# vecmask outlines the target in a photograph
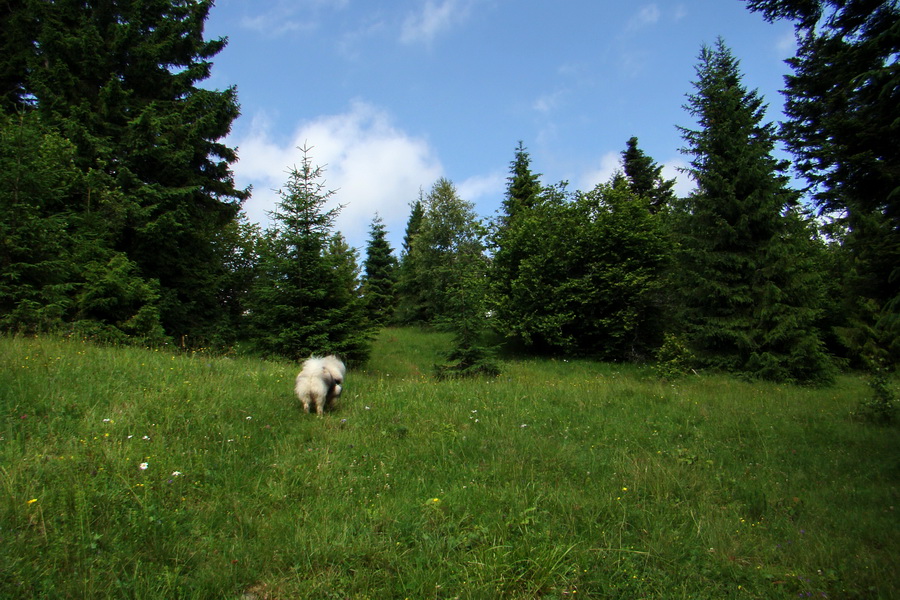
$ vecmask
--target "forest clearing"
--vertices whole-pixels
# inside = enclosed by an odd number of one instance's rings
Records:
[[[436,381],[430,373],[449,343],[449,336],[408,327],[381,330],[367,368],[349,371],[339,407],[321,418],[303,413],[292,391],[296,363],[126,347],[114,348],[49,338],[0,337],[0,596],[11,598],[459,598],[778,598],[782,597],[891,598],[900,592],[897,523],[897,426],[875,426],[855,414],[871,391],[862,377],[842,376],[830,387],[797,387],[709,374],[662,381],[650,367],[574,360],[504,359],[501,377]]]

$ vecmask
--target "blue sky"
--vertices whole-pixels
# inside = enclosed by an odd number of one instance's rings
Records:
[[[243,206],[250,219],[265,225],[290,167],[301,162],[297,146],[309,144],[313,163],[324,167],[326,188],[336,190],[333,201],[344,205],[336,227],[363,253],[375,212],[385,221],[393,247],[398,249],[412,202],[441,176],[453,181],[463,199],[473,202],[480,217],[493,217],[501,203],[516,144],[522,140],[545,184],[568,180],[572,189],[588,190],[612,175],[629,136],[638,136],[640,148],[665,167],[669,177],[679,176],[678,191],[687,193],[691,182],[676,170],[689,159],[678,151],[684,144],[676,126],[694,126],[683,106],[692,88],[699,49],[721,35],[740,61],[745,85],[762,93],[770,106],[767,121],[781,120],[784,59],[794,54],[793,28],[790,22],[768,23],[758,14],[749,12],[742,0],[660,0],[654,1],[572,0],[272,0],[265,2],[218,0],[207,22],[206,37],[228,36],[229,46],[214,59],[213,75],[206,85],[219,89],[236,84],[242,111],[227,141],[239,150],[239,162],[233,165],[238,186],[253,185],[253,197]]]

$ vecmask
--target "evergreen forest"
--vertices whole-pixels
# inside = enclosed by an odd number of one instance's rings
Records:
[[[307,146],[302,163],[288,172],[267,228],[251,222],[241,209],[252,190],[237,188],[232,171],[238,152],[223,142],[240,113],[238,90],[204,88],[226,39],[207,39],[203,31],[213,0],[119,0],[103,2],[11,0],[0,7],[0,330],[10,333],[51,333],[102,342],[246,350],[259,356],[301,359],[313,353],[337,352],[351,365],[365,363],[379,327],[417,324],[452,333],[453,347],[437,369],[444,376],[497,373],[494,357],[501,350],[540,356],[596,358],[605,361],[656,361],[664,374],[706,369],[781,382],[828,383],[841,368],[889,372],[900,360],[900,9],[892,0],[746,0],[746,7],[763,19],[792,21],[799,41],[785,81],[786,121],[767,121],[765,98],[744,84],[739,59],[723,39],[699,48],[686,105],[682,136],[695,191],[681,198],[636,137],[622,141],[622,170],[590,191],[542,181],[523,141],[513,148],[503,205],[496,215],[480,216],[450,180],[426,181],[418,198],[412,198],[401,249],[392,248],[382,219],[374,214],[363,253],[352,248],[334,225],[341,202]],[[791,162],[775,158],[779,143],[789,150]],[[806,184],[792,188],[791,173]]]

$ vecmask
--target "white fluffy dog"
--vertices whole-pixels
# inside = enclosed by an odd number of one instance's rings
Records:
[[[310,413],[314,404],[317,415],[323,415],[325,408],[341,395],[346,368],[342,361],[333,355],[323,357],[311,357],[304,362],[302,370],[296,377],[295,392],[302,403],[305,412]]]

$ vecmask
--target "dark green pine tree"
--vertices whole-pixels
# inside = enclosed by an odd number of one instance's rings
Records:
[[[7,115],[0,113],[0,330],[38,331],[55,329],[72,316],[73,304],[71,289],[75,268],[72,264],[72,241],[66,217],[66,204],[71,201],[81,176],[74,165],[74,148],[64,139],[43,127],[34,114]]]
[[[368,349],[356,339],[357,335],[368,336],[368,331],[360,318],[362,311],[356,288],[356,267],[351,252],[341,240],[335,241],[332,230],[339,208],[325,208],[335,192],[326,189],[322,168],[313,166],[309,154],[310,148],[304,146],[301,166],[292,169],[285,187],[279,191],[280,200],[272,216],[275,225],[268,231],[260,252],[260,266],[255,284],[248,302],[253,342],[263,353],[299,360],[312,354],[338,352],[349,360],[358,361],[365,358]]]
[[[412,251],[415,240],[420,232],[425,213],[424,204],[424,192],[420,188],[419,197],[411,206],[411,210],[405,232],[398,272],[396,291],[397,295],[396,300],[395,320],[401,324],[409,324],[425,322],[423,290],[417,279],[417,272],[414,267],[414,259]]]
[[[900,142],[900,121],[897,108],[900,104],[900,6],[896,1],[864,0],[849,2],[834,0],[747,0],[748,6],[771,20],[783,18],[795,21],[799,44],[796,56],[788,61],[794,73],[786,77],[786,122],[782,129],[788,148],[796,157],[796,168],[812,185],[812,194],[820,209],[835,219],[835,230],[845,252],[843,317],[847,320],[837,325],[851,354],[866,361],[900,361]]]
[[[662,177],[662,166],[657,164],[638,147],[638,138],[632,137],[628,140],[626,150],[622,152],[624,172],[632,191],[637,195],[648,199],[650,210],[654,214],[666,209],[675,198],[675,194],[673,190],[675,179],[667,180]]]
[[[0,111],[10,114],[23,109],[28,105],[28,92],[26,86],[26,81],[38,24],[27,4],[29,0],[8,0],[0,4],[0,30],[3,34],[0,38]]]
[[[210,76],[212,58],[225,46],[225,39],[204,40],[204,23],[213,4],[211,0],[122,0],[115,2],[14,2],[6,22],[22,27],[3,33],[28,38],[28,55],[0,61],[3,66],[4,103],[36,110],[44,123],[59,130],[76,148],[75,164],[85,175],[81,196],[71,209],[80,213],[69,221],[85,243],[80,252],[87,287],[95,272],[130,274],[159,289],[161,318],[167,333],[199,340],[210,335],[222,318],[217,285],[224,270],[224,258],[216,253],[215,237],[235,219],[246,192],[235,189],[229,165],[236,160],[235,151],[222,143],[239,111],[234,87],[220,92],[199,87]],[[120,256],[133,266],[122,271]]]
[[[414,238],[419,233],[424,215],[424,192],[420,188],[419,197],[411,206],[411,212],[409,217],[404,235],[402,250],[402,256],[408,255],[411,250]]]
[[[690,172],[698,187],[688,200],[681,254],[682,327],[690,347],[706,366],[778,380],[819,381],[829,377],[831,367],[816,326],[821,310],[822,285],[815,266],[809,263],[811,242],[806,228],[798,225],[794,210],[799,195],[789,188],[784,164],[772,157],[776,137],[773,125],[763,123],[765,108],[761,96],[743,87],[738,63],[720,38],[714,48],[704,46],[700,54],[694,92],[685,107],[697,121],[700,129],[681,128],[687,146],[683,151],[692,156]]]
[[[362,293],[357,251],[348,244],[342,234],[335,232],[329,239],[325,256],[331,276],[328,297],[332,307],[326,318],[329,324],[331,343],[327,351],[341,356],[351,367],[364,364],[369,358],[374,329],[374,325],[368,316],[367,306]]]
[[[367,245],[362,287],[364,300],[369,320],[376,325],[384,325],[392,319],[396,300],[396,290],[398,265],[387,237],[387,231],[382,219],[377,214],[370,225],[370,237]]]
[[[539,179],[541,175],[531,172],[531,157],[520,140],[515,150],[514,159],[510,165],[510,175],[507,179],[507,192],[503,202],[504,215],[501,215],[501,220],[513,220],[520,211],[535,207],[540,200],[543,189]]]
[[[534,218],[543,201],[543,187],[540,183],[538,174],[532,173],[530,156],[521,140],[515,150],[514,158],[510,165],[510,174],[507,180],[507,189],[500,213],[494,222],[490,240],[492,252],[490,290],[489,294],[494,326],[498,331],[510,334],[517,329],[516,324],[521,322],[523,309],[528,311],[521,295],[530,293],[517,285],[522,261],[535,251],[535,236],[540,235],[540,229],[535,227]]]

